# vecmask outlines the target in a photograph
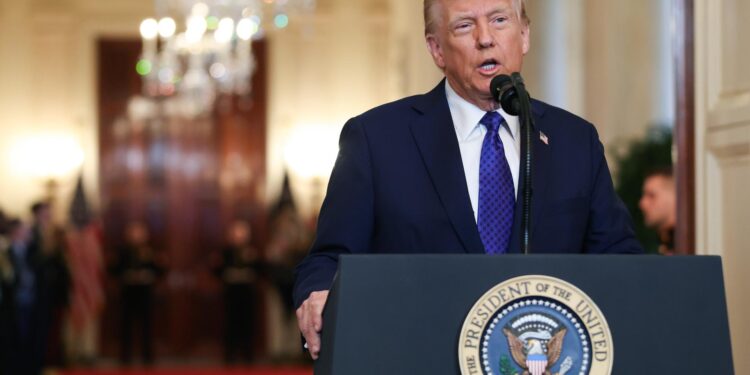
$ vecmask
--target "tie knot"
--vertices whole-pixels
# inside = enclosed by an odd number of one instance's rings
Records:
[[[487,112],[484,116],[480,121],[480,124],[485,125],[485,126],[489,132],[497,133],[500,127],[504,120],[502,116],[498,113],[494,111],[490,112]]]

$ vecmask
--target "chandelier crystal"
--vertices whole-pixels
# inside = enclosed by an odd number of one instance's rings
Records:
[[[315,9],[315,0],[155,0],[157,18],[149,18],[141,21],[140,32],[143,42],[142,55],[136,66],[136,71],[142,76],[144,93],[147,97],[171,99],[170,107],[186,117],[196,117],[210,112],[218,94],[234,94],[244,96],[251,95],[251,81],[256,65],[251,46],[252,41],[264,37],[267,31],[287,28],[291,14],[308,13]]]

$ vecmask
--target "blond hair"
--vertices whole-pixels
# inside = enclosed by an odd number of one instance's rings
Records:
[[[434,31],[434,26],[436,19],[435,13],[436,5],[441,0],[424,0],[424,12],[425,34],[430,33]],[[523,24],[528,26],[530,24],[530,20],[527,15],[525,3],[526,3],[526,0],[513,0],[513,6],[516,11],[519,20],[523,21]]]

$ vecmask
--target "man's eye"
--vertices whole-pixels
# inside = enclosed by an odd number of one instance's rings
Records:
[[[505,22],[506,20],[507,22],[507,17],[499,17],[493,20],[494,23],[498,23],[500,24]]]
[[[461,30],[469,28],[471,25],[468,23],[460,23],[456,25],[455,29],[457,30]]]

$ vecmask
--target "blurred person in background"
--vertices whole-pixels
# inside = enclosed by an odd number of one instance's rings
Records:
[[[8,225],[10,220],[2,209],[0,209],[0,245],[7,245]]]
[[[18,278],[16,273],[12,251],[12,242],[17,237],[21,227],[21,222],[18,220],[11,220],[6,222],[4,216],[0,228],[0,374],[14,374],[19,372],[15,367],[18,347],[17,334],[16,307],[15,296]]]
[[[676,194],[672,168],[670,167],[656,169],[649,173],[644,180],[642,197],[639,202],[639,206],[643,213],[644,219],[646,226],[657,231],[660,243],[659,248],[659,253],[665,255],[670,255],[674,254],[674,234],[676,222]]]
[[[294,306],[292,295],[294,284],[294,268],[306,255],[310,244],[308,232],[298,212],[289,192],[285,190],[279,202],[272,208],[270,216],[271,238],[268,245],[267,257],[271,267],[271,276],[282,297],[285,311],[289,317],[294,316]],[[287,198],[283,197],[289,193]]]
[[[300,349],[298,341],[299,337],[292,294],[294,285],[294,267],[306,256],[310,243],[310,233],[296,208],[291,189],[289,177],[285,172],[281,193],[277,202],[271,207],[269,216],[270,230],[270,239],[267,245],[265,254],[268,264],[267,268],[269,277],[278,294],[280,303],[275,303],[278,307],[269,304],[272,316],[269,316],[269,327],[272,332],[270,349],[274,358],[281,362],[295,361],[301,359],[303,353]]]
[[[40,358],[45,358],[39,363],[51,366],[62,366],[64,359],[63,353],[62,330],[63,315],[69,301],[70,275],[66,257],[66,244],[64,231],[53,224],[51,205],[46,202],[38,202],[33,204],[31,208],[33,219],[30,241],[28,247],[28,252],[32,259],[35,276],[36,296],[34,312],[35,318],[34,324],[36,352]]]
[[[68,256],[72,282],[70,297],[70,306],[65,327],[65,335],[68,361],[72,364],[81,365],[92,365],[97,355],[98,341],[99,317],[103,309],[104,303],[104,287],[103,283],[104,265],[101,243],[101,229],[97,222],[93,219],[86,200],[83,187],[83,180],[79,178],[74,197],[70,209],[70,225],[67,232]]]
[[[258,284],[261,268],[258,251],[251,244],[252,233],[250,225],[245,221],[237,220],[232,222],[227,232],[227,242],[222,251],[222,260],[215,270],[223,285],[225,309],[225,325],[224,329],[225,361],[230,364],[243,359],[249,362],[253,360],[254,347],[253,342],[256,336],[257,310],[259,297]]]
[[[36,324],[37,316],[37,278],[34,260],[29,249],[29,228],[19,220],[9,222],[8,229],[8,254],[11,260],[15,277],[16,278],[13,293],[13,310],[12,315],[15,320],[12,330],[15,336],[12,342],[17,356],[11,365],[19,374],[38,374],[41,370],[42,354],[37,348],[41,345],[37,343],[43,338],[37,331],[40,327]]]
[[[140,333],[142,358],[145,364],[153,364],[153,299],[154,289],[163,272],[163,268],[156,252],[149,242],[149,233],[144,223],[137,221],[129,223],[126,229],[126,243],[119,251],[119,259],[114,267],[113,272],[120,282],[122,295],[121,300],[122,307],[121,318],[121,360],[124,365],[132,362],[133,340],[133,332]]]

